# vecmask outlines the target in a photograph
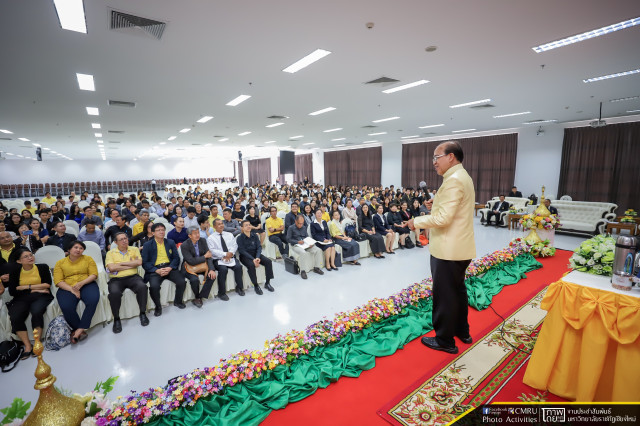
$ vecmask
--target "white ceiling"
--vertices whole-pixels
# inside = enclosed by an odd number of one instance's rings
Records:
[[[540,44],[640,16],[639,0],[437,1],[409,0],[275,1],[129,0],[85,1],[88,34],[61,30],[52,0],[31,1],[7,0],[0,2],[0,38],[2,42],[0,74],[0,129],[12,130],[11,141],[0,140],[0,151],[34,157],[32,145],[16,140],[21,136],[77,160],[100,158],[91,122],[100,122],[108,159],[154,158],[221,156],[233,158],[240,148],[247,157],[257,154],[256,147],[275,140],[270,147],[329,148],[342,143],[357,144],[374,139],[382,143],[401,143],[400,136],[449,134],[454,130],[473,128],[483,131],[520,127],[527,120],[556,119],[562,122],[597,118],[599,102],[604,100],[603,117],[631,115],[625,111],[640,109],[640,99],[611,103],[611,99],[640,95],[640,74],[585,84],[581,79],[640,68],[640,26],[539,54],[530,49]],[[140,32],[126,33],[109,30],[110,9],[168,22],[161,41]],[[427,78],[431,83],[389,95],[381,92],[385,88],[362,83],[383,76],[399,79],[399,85]],[[319,47],[333,53],[293,75],[281,70]],[[450,105],[491,97],[494,108],[475,110],[467,108],[449,109]],[[79,91],[75,72],[95,75],[96,92]],[[108,99],[137,102],[135,109],[107,106]],[[290,116],[281,127],[267,128],[270,115]],[[224,105],[242,93],[253,97],[234,108]],[[394,116],[402,118],[365,129],[374,120]],[[492,116],[531,110],[529,115],[506,118]],[[87,116],[86,106],[100,107],[100,117]],[[313,117],[308,113],[333,106],[337,110]],[[203,115],[215,116],[208,124],[195,123]],[[443,127],[422,130],[419,126],[444,123]],[[433,53],[424,52],[431,44],[439,48]],[[366,134],[387,131],[386,135],[370,137]],[[219,142],[215,136],[229,137],[229,142]],[[123,130],[124,134],[108,134],[107,130]],[[288,141],[294,135],[305,135],[301,140]],[[344,130],[328,133],[322,131],[339,127]],[[189,127],[193,129],[185,135],[177,131]],[[376,25],[367,30],[367,21]]]

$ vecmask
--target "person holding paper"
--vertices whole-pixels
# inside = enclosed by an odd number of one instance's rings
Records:
[[[328,271],[338,270],[335,264],[335,258],[336,254],[335,245],[332,241],[328,226],[325,220],[322,218],[324,213],[322,209],[317,209],[315,212],[315,218],[311,225],[311,235],[314,240],[316,240],[316,246],[324,251],[325,259],[325,266]]]
[[[304,216],[300,213],[296,218],[295,224],[287,229],[287,242],[291,245],[292,251],[298,255],[298,261],[302,278],[307,280],[307,272],[313,271],[318,274],[323,275],[321,268],[323,264],[323,251],[314,245],[315,241],[308,238],[307,225]],[[310,243],[305,243],[306,239]]]

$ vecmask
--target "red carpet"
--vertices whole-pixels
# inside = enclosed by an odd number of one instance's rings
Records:
[[[359,378],[342,377],[339,381],[301,401],[289,405],[284,409],[272,412],[262,424],[276,426],[300,424],[309,425],[326,425],[329,419],[332,425],[387,425],[387,422],[378,416],[377,410],[411,386],[428,374],[435,374],[452,359],[452,355],[428,350],[416,339],[391,356],[376,359],[376,368],[363,372]],[[542,288],[561,277],[568,269],[568,260],[573,252],[558,250],[554,258],[540,260],[544,268],[528,273],[528,278],[512,286],[507,286],[493,298],[493,308],[504,317],[509,316],[523,304],[536,295]],[[469,318],[472,336],[475,340],[485,335],[502,321],[489,309],[480,312],[470,309]],[[470,346],[459,343],[461,352]]]

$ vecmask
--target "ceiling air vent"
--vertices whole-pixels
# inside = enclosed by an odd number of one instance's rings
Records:
[[[217,138],[222,138],[225,136],[219,135],[215,135],[212,137]]]
[[[119,141],[108,141],[108,143],[117,144],[122,143]]]
[[[108,133],[118,134],[122,134],[126,131],[118,130],[108,130]]]
[[[287,119],[290,117],[286,116],[277,115],[273,115],[266,118],[271,119],[280,120]]]
[[[424,132],[423,135],[432,135],[437,134],[436,132]]]
[[[193,143],[191,145],[196,146],[200,146],[203,144],[197,143]]]
[[[378,78],[364,83],[367,84],[378,84],[382,86],[386,86],[390,85],[399,81],[399,80],[383,76],[383,77]]]
[[[371,128],[375,128],[379,126],[371,125],[364,125],[366,126],[362,126],[362,128],[370,129]]]
[[[2,137],[0,137],[0,140],[12,140],[12,138]]]
[[[136,31],[141,30],[145,33],[159,40],[161,39],[167,23],[112,10],[111,11],[110,29],[115,30],[119,30],[125,32]]]
[[[495,107],[495,105],[489,104],[482,104],[484,105],[479,105],[468,107],[471,109],[478,109],[491,108]]]
[[[135,102],[124,101],[110,100],[109,99],[108,104],[111,106],[127,107],[131,108],[135,108],[136,104]]]

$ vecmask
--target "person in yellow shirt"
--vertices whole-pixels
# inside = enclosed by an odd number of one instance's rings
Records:
[[[285,196],[282,193],[278,195],[278,201],[274,202],[274,204],[273,204],[277,209],[277,211],[282,211],[286,213],[290,212],[290,207],[288,203],[284,200]]]
[[[37,207],[33,207],[31,201],[27,200],[25,201],[24,202],[25,207],[22,211],[27,210],[32,214],[30,215],[34,215],[37,209],[35,208]]]
[[[56,298],[66,321],[72,329],[71,342],[74,344],[87,338],[86,331],[90,326],[100,298],[100,292],[96,281],[98,274],[97,265],[91,257],[83,254],[86,248],[84,242],[76,241],[70,247],[68,256],[58,261],[54,268],[54,282],[57,287]],[[86,304],[81,319],[76,310],[80,299]]]
[[[145,225],[149,220],[149,211],[146,209],[141,209],[141,210],[138,216],[139,221],[133,226],[132,231],[132,235],[135,236],[140,233],[145,229]]]
[[[473,181],[462,165],[464,155],[460,144],[454,141],[440,143],[434,151],[433,164],[437,174],[443,176],[443,182],[432,202],[431,215],[420,216],[407,221],[411,230],[431,228],[430,237],[431,268],[433,280],[433,322],[436,337],[423,337],[421,342],[429,348],[455,354],[458,350],[454,340],[454,335],[466,344],[473,343],[469,331],[467,294],[464,281],[466,268],[476,255],[473,222],[475,193]]]
[[[50,192],[46,192],[45,196],[41,201],[48,204],[49,206],[49,207],[54,204],[55,204],[56,200],[56,199],[52,197]]]
[[[331,221],[331,218],[327,210],[327,206],[323,204],[321,207],[322,215],[322,220],[323,220],[328,223],[329,222]]]
[[[212,228],[214,227],[213,222],[217,219],[224,220],[222,216],[219,215],[218,210],[218,206],[214,204],[215,205],[211,205],[210,210],[210,214],[208,218],[210,225]]]
[[[142,278],[138,273],[138,267],[142,265],[142,257],[138,248],[133,246],[129,246],[129,240],[126,233],[121,232],[116,234],[114,240],[117,246],[110,250],[106,255],[105,264],[109,273],[108,292],[108,297],[114,319],[113,332],[117,334],[122,331],[122,326],[120,318],[120,309],[123,292],[127,288],[134,292],[139,306],[139,316],[141,325],[146,326],[150,323],[146,313],[148,291],[147,287]]]
[[[277,245],[281,255],[284,256],[288,256],[289,250],[288,252],[289,247],[284,234],[284,223],[283,219],[277,216],[278,211],[276,207],[272,206],[270,209],[270,217],[266,218],[265,225],[269,241]]]

